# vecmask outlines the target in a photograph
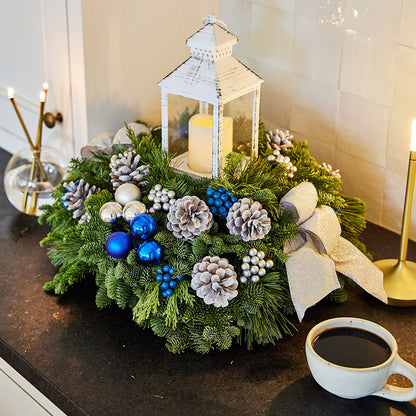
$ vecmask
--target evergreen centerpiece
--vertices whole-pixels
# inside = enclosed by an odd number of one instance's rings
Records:
[[[96,306],[102,308],[115,304],[132,310],[133,319],[139,326],[152,329],[155,334],[166,339],[166,347],[174,354],[190,348],[200,353],[206,353],[215,348],[223,350],[229,348],[234,340],[250,349],[255,344],[274,343],[285,335],[291,335],[295,329],[288,317],[295,312],[296,302],[292,302],[291,290],[285,263],[291,255],[285,246],[295,239],[300,228],[293,212],[280,204],[280,200],[298,185],[307,182],[317,189],[315,204],[330,206],[342,230],[342,236],[365,253],[365,249],[358,236],[365,226],[363,201],[341,194],[342,181],[319,165],[311,156],[307,144],[295,141],[284,149],[285,155],[296,168],[289,176],[287,163],[277,163],[269,157],[276,150],[271,143],[261,122],[259,132],[259,156],[248,159],[243,153],[229,153],[220,176],[215,179],[194,177],[175,171],[170,165],[172,157],[162,150],[158,129],[136,137],[133,129],[126,128],[132,145],[117,145],[105,152],[94,154],[92,159],[81,158],[73,159],[64,182],[54,192],[55,204],[44,207],[39,222],[49,224],[53,229],[40,244],[48,246],[51,262],[60,269],[52,281],[45,284],[45,290],[60,295],[83,279],[95,279],[97,287]],[[64,184],[88,183],[95,191],[87,194],[83,200],[84,222],[74,215],[65,202],[68,191]],[[131,179],[140,176],[140,191],[134,182],[114,188],[114,161],[122,181],[124,169]],[[343,302],[347,296],[339,275],[336,289],[327,296],[335,302]],[[155,197],[169,205],[167,209],[153,210]],[[129,214],[123,214],[123,204],[129,208]],[[121,194],[115,203],[115,191]],[[121,164],[125,157],[127,169]]]

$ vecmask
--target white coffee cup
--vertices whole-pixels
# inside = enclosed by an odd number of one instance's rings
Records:
[[[416,399],[416,368],[402,359],[398,354],[397,342],[390,332],[376,323],[366,320],[357,318],[341,317],[323,321],[311,329],[306,340],[306,357],[312,374],[317,383],[330,392],[340,397],[352,399],[373,395],[397,401],[408,401]],[[349,327],[361,329],[371,332],[386,341],[392,351],[390,357],[380,365],[366,368],[357,368],[345,367],[329,362],[316,353],[313,347],[313,343],[317,336],[328,329],[342,327]],[[386,383],[391,374],[400,374],[408,378],[414,385],[410,388],[401,388]]]

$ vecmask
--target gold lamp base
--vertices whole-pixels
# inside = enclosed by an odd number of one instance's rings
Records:
[[[384,274],[384,288],[388,297],[388,304],[393,306],[406,307],[416,305],[416,263],[409,261],[402,261],[395,259],[387,259],[374,262],[374,263]]]

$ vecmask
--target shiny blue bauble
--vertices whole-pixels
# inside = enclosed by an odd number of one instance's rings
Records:
[[[162,249],[160,245],[155,241],[151,240],[147,240],[140,244],[137,250],[137,254],[141,262],[142,263],[147,266],[154,266],[160,263],[162,256]]]
[[[109,236],[106,242],[106,250],[109,255],[114,258],[119,259],[123,259],[127,257],[130,251],[133,247],[132,241],[130,237],[127,233],[123,232],[115,232]]]
[[[149,238],[156,230],[157,224],[155,220],[151,215],[147,214],[139,214],[132,220],[130,229],[133,236],[138,238],[145,239]]]

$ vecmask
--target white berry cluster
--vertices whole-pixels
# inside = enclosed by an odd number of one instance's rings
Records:
[[[291,163],[289,156],[283,156],[278,149],[273,150],[273,154],[268,156],[268,160],[272,162],[279,163],[283,163],[285,164],[288,171],[287,175],[289,178],[293,178],[294,174],[297,170],[297,167]]]
[[[249,255],[244,257],[241,267],[243,274],[240,278],[240,282],[243,284],[247,282],[249,277],[253,283],[259,282],[260,278],[266,274],[266,268],[273,268],[273,260],[265,260],[265,253],[262,251],[258,251],[254,248],[249,249]]]
[[[157,183],[150,191],[148,197],[149,201],[153,202],[153,206],[149,210],[150,214],[160,210],[169,211],[170,206],[176,202],[175,196],[175,192],[172,190],[168,190],[161,185]]]
[[[331,165],[324,162],[323,161],[322,165],[318,165],[322,168],[326,170],[329,175],[337,178],[341,179],[341,175],[339,169],[333,169],[333,167]]]

